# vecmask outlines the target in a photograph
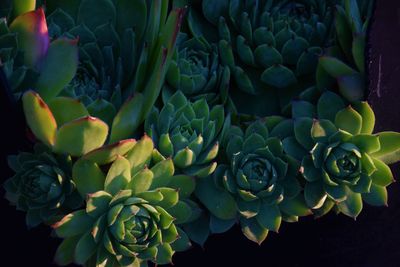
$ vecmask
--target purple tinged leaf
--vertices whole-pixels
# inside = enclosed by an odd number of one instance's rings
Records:
[[[43,59],[46,55],[48,51],[50,42],[49,38],[47,25],[45,16],[43,8],[40,8],[35,11],[31,11],[23,14],[19,16],[11,23],[10,27],[10,31],[18,34],[18,42],[20,50],[24,53],[24,63],[29,67],[35,68],[40,66]]]

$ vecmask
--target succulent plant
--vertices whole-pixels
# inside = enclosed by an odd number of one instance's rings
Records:
[[[33,1],[13,1],[14,5],[11,12],[14,16],[9,24],[6,17],[0,18],[0,54],[3,64],[2,68],[7,78],[11,88],[17,98],[28,89],[34,89],[40,93],[45,99],[50,100],[60,92],[72,79],[76,72],[78,64],[78,57],[77,40],[62,38],[50,42],[45,16],[42,8],[34,10],[35,5]]]
[[[363,202],[373,205],[387,205],[387,194],[386,187],[394,181],[392,173],[387,164],[397,157],[395,152],[398,148],[398,134],[386,132],[372,134],[375,123],[375,116],[367,102],[358,102],[351,106],[345,107],[343,100],[337,95],[331,92],[325,92],[318,102],[316,119],[305,114],[296,118],[294,124],[295,137],[288,138],[286,148],[297,158],[302,158],[302,173],[305,179],[304,195],[308,206],[314,209],[316,216],[322,216],[334,207],[338,211],[355,218],[362,212]]]
[[[70,156],[63,156],[53,155],[45,146],[37,145],[33,153],[25,152],[9,157],[9,166],[16,174],[6,181],[4,185],[6,192],[6,197],[12,205],[16,205],[17,209],[26,212],[26,223],[28,227],[34,227],[43,222],[47,224],[52,224],[74,209],[78,208],[82,203],[82,199],[76,190],[75,184],[72,180],[71,173],[72,162]]]
[[[335,15],[335,25],[337,44],[327,49],[324,55],[319,60],[316,75],[316,84],[319,89],[323,91],[328,90],[338,91],[347,101],[352,102],[365,100],[366,94],[366,67],[365,52],[367,31],[369,23],[371,17],[373,1],[371,0],[360,1],[354,0],[346,0],[343,5],[337,5]]]
[[[231,73],[235,82],[232,90],[232,97],[240,112],[255,114],[262,116],[280,114],[292,98],[296,97],[302,90],[315,83],[315,71],[322,49],[332,43],[332,5],[332,1],[230,1],[226,0],[217,2],[204,0],[202,1],[188,1],[192,7],[189,13],[189,27],[194,35],[200,35],[218,42],[221,60],[222,64],[230,67]],[[244,98],[255,103],[251,106],[242,104]],[[217,28],[219,32],[212,34],[206,33],[211,28]],[[265,105],[265,99],[268,99],[268,105]]]
[[[212,173],[215,169],[217,165],[216,159],[219,149],[219,140],[225,130],[230,122],[229,116],[226,116],[222,105],[217,105],[210,109],[205,99],[202,98],[193,103],[186,98],[181,91],[177,91],[168,101],[160,111],[154,107],[153,111],[145,122],[145,130],[149,136],[153,139],[159,152],[165,157],[172,157],[174,163],[178,170],[186,174],[203,177]]]
[[[147,262],[151,261],[157,264],[164,264],[171,263],[174,252],[186,249],[191,245],[185,233],[176,225],[184,223],[191,218],[191,208],[185,201],[195,186],[192,177],[182,175],[174,176],[174,166],[171,159],[153,158],[153,142],[145,135],[140,141],[130,140],[121,141],[119,145],[107,146],[91,152],[85,155],[74,164],[73,175],[78,190],[83,196],[87,196],[86,207],[67,215],[53,226],[57,235],[64,239],[56,254],[56,262],[62,265],[66,265],[73,262],[90,267],[95,266],[147,266]]]
[[[189,99],[194,101],[205,97],[210,105],[219,104],[225,104],[228,100],[228,91],[230,79],[230,71],[228,67],[221,65],[220,61],[218,48],[216,44],[211,44],[203,37],[190,37],[184,33],[180,33],[177,43],[177,49],[166,76],[166,83],[163,90],[163,95],[164,103],[177,90],[182,91]]]
[[[257,121],[250,125],[244,133],[239,127],[234,127],[229,131],[226,150],[229,165],[219,165],[213,177],[210,176],[199,181],[196,190],[196,195],[214,216],[222,220],[228,220],[233,218],[239,213],[240,222],[244,235],[251,240],[260,244],[265,240],[269,231],[278,232],[282,219],[289,221],[296,221],[298,216],[304,216],[310,214],[310,210],[306,206],[298,179],[300,163],[284,152],[282,144],[279,138],[282,127],[288,123],[284,120],[280,122],[275,119],[269,118],[270,122]]]
[[[174,52],[176,39],[185,9],[176,9],[168,13],[168,7],[169,1],[123,0],[82,0],[70,2],[50,0],[45,2],[48,10],[49,30],[52,37],[65,36],[79,37],[79,52],[80,62],[78,72],[75,78],[61,95],[81,100],[93,116],[100,117],[95,113],[99,110],[107,109],[109,114],[115,114],[126,100],[134,96],[130,101],[134,101],[141,113],[136,125],[142,123],[158,97],[170,62]]]

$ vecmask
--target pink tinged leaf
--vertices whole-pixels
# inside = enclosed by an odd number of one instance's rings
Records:
[[[35,11],[31,11],[23,14],[19,16],[12,22],[10,26],[10,30],[18,34],[18,38],[19,48],[24,54],[24,63],[29,67],[39,67],[43,59],[46,55],[49,48],[49,38],[47,25],[45,16],[44,11],[41,7]]]

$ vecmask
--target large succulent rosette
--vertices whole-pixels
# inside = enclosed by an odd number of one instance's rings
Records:
[[[217,105],[211,108],[209,106],[204,98],[198,100],[194,102],[188,100],[181,91],[177,91],[168,101],[160,111],[155,108],[148,118],[145,123],[145,129],[148,134],[154,141],[158,150],[161,155],[172,158],[177,169],[182,172],[191,175],[203,177],[212,173],[217,166],[216,159],[219,149],[219,141],[230,120],[226,115],[222,105]]]
[[[387,205],[387,194],[386,187],[394,181],[392,173],[387,164],[391,156],[384,156],[387,152],[387,146],[396,139],[396,134],[388,132],[373,134],[375,119],[372,109],[366,102],[359,102],[351,106],[345,107],[344,103],[339,96],[331,92],[327,92],[321,96],[314,111],[317,119],[306,117],[304,113],[296,119],[294,126],[295,138],[288,141],[288,145],[298,158],[303,157],[301,170],[306,182],[304,189],[305,198],[309,207],[315,209],[316,216],[321,216],[334,207],[338,211],[355,218],[359,215],[363,206],[363,201],[372,205]]]
[[[37,145],[33,153],[25,152],[9,157],[9,165],[16,174],[6,181],[4,185],[7,200],[9,200],[11,204],[16,205],[17,209],[26,212],[26,223],[28,227],[34,227],[43,222],[47,224],[51,224],[62,217],[67,213],[81,205],[82,199],[76,190],[75,184],[72,180],[71,171],[72,162],[70,156],[60,156],[54,155],[45,146]]]
[[[303,90],[314,84],[315,72],[319,56],[323,53],[323,48],[332,42],[333,1],[202,1],[198,3],[194,1],[188,1],[199,10],[203,10],[199,15],[193,7],[193,12],[189,14],[189,27],[194,34],[201,35],[218,42],[221,60],[222,64],[230,67],[233,78],[235,90],[231,90],[233,99],[238,106],[239,111],[263,116],[277,114],[286,110],[287,104]],[[252,107],[241,105],[244,99],[255,102]],[[212,36],[206,32],[212,27],[216,27],[219,31]],[[271,99],[268,106],[253,96],[257,95],[263,99]]]
[[[191,220],[191,208],[184,200],[194,188],[194,180],[187,176],[174,176],[174,166],[171,159],[152,158],[153,146],[152,140],[145,136],[140,141],[128,140],[121,141],[118,145],[107,146],[91,152],[83,157],[74,164],[73,174],[78,190],[83,196],[87,196],[86,207],[69,214],[53,226],[57,235],[65,239],[56,252],[56,262],[62,265],[66,265],[73,262],[87,266],[147,266],[147,262],[151,261],[160,264],[166,264],[172,262],[172,256],[176,250],[183,250],[189,247],[190,243],[186,235],[177,225]]]
[[[229,131],[226,152],[229,165],[220,165],[212,178],[208,177],[200,180],[196,190],[196,195],[200,200],[210,211],[213,215],[222,220],[232,219],[238,212],[243,233],[251,240],[258,243],[263,242],[270,230],[277,232],[283,219],[289,221],[296,221],[298,216],[304,216],[310,213],[301,194],[301,187],[298,179],[300,163],[284,152],[282,144],[278,137],[287,123],[284,119],[275,126],[276,118],[270,118],[271,122],[255,122],[246,129],[245,133],[239,128],[233,128]],[[207,192],[215,192],[211,197]]]

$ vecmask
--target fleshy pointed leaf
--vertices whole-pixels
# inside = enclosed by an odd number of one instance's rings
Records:
[[[380,148],[380,150],[372,154],[373,157],[378,158],[387,164],[391,164],[396,162],[400,160],[400,133],[394,132],[382,132],[377,134],[379,138]]]
[[[225,191],[220,190],[216,188],[210,176],[205,178],[199,179],[196,187],[195,194],[199,199],[210,211],[214,215],[218,218],[225,220],[233,219],[236,215],[237,211],[236,203],[233,197]]]
[[[113,163],[110,168],[110,169],[107,174],[104,185],[104,189],[112,195],[114,195],[121,190],[127,189],[126,188],[128,184],[131,180],[130,168],[130,164],[128,160],[121,156],[117,156],[116,160]]]
[[[358,134],[361,132],[362,126],[362,119],[361,115],[350,106],[340,111],[336,114],[335,120],[335,124],[338,128],[348,132],[354,135]]]
[[[97,164],[102,165],[107,164],[112,162],[116,159],[118,155],[124,156],[125,155],[135,146],[136,142],[136,140],[132,139],[126,139],[113,144],[107,145],[100,148],[94,150],[88,153],[83,156],[83,159],[92,161],[93,162]]]
[[[266,238],[268,234],[268,230],[260,225],[256,219],[254,218],[249,219],[241,218],[240,222],[243,234],[250,240],[260,245]]]
[[[140,116],[140,112],[142,108],[143,104],[143,95],[139,93],[126,101],[117,114],[114,119],[112,125],[111,129],[110,142],[115,142],[131,137],[135,131],[142,121],[141,122]]]
[[[78,40],[70,40],[61,38],[52,42],[45,57],[40,70],[40,75],[36,83],[35,87],[41,95],[45,101],[50,100],[59,94],[72,79],[75,75],[78,67],[78,49],[77,44]]]
[[[35,11],[32,11],[22,14],[15,19],[13,21],[10,26],[10,31],[18,34],[18,47],[24,54],[24,63],[29,67],[37,67],[41,62],[47,53],[49,48],[49,39],[47,26],[44,12],[43,8],[40,8]],[[27,1],[25,1],[25,5]]]
[[[72,171],[72,176],[75,183],[78,191],[84,199],[87,195],[104,189],[105,175],[97,164],[89,160],[81,159],[74,164]]]
[[[87,110],[83,104],[78,100],[72,98],[64,97],[56,97],[49,102],[49,106],[56,120],[58,125],[60,126],[68,122],[79,118],[88,116],[89,114]]]
[[[106,140],[108,132],[108,128],[107,124],[100,120],[96,118],[88,116],[90,117],[85,117],[69,122],[65,124],[58,130],[56,138],[56,142],[54,146],[54,151],[58,153],[70,154],[72,156],[81,156],[89,152],[102,146]]]
[[[88,231],[94,222],[93,218],[86,214],[85,210],[81,210],[68,214],[63,219],[52,226],[55,230],[57,236],[64,238],[67,237],[71,237],[77,235],[82,234]]]
[[[51,111],[47,105],[38,94],[32,91],[28,91],[22,96],[23,106],[24,112],[27,123],[30,128],[35,136],[46,145],[51,146],[55,144],[56,137],[57,125],[56,121]]]

